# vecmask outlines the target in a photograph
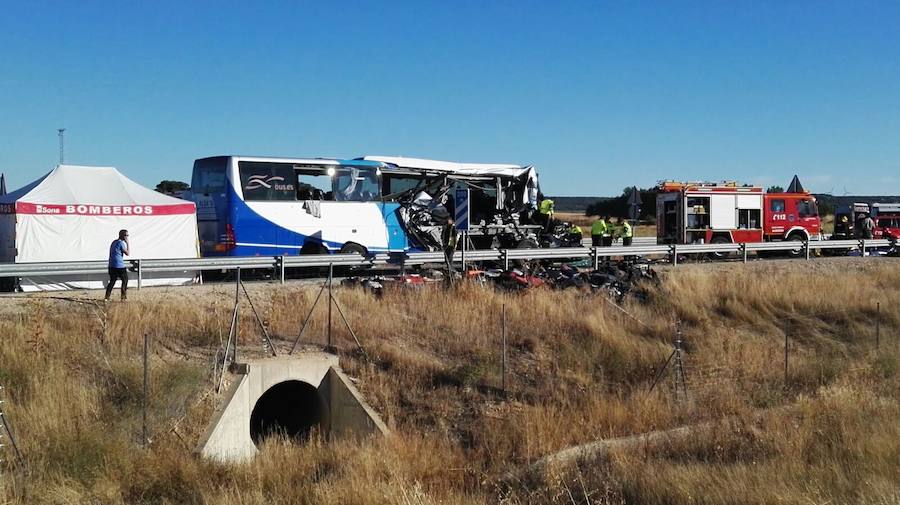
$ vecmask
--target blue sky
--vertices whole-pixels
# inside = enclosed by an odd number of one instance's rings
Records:
[[[58,159],[56,128],[65,127],[67,163],[117,166],[135,180],[152,187],[161,179],[189,180],[194,158],[220,154],[353,157],[365,154],[402,155],[462,161],[536,164],[547,194],[578,196],[616,195],[628,185],[649,186],[661,179],[722,180],[786,185],[795,172],[811,190],[840,194],[900,193],[900,3],[851,1],[524,2],[84,2],[0,2],[0,167],[12,190],[47,172]]]

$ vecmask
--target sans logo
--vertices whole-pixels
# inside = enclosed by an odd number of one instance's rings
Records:
[[[279,176],[251,175],[245,188],[247,190],[252,190],[261,188],[272,189],[273,185],[277,185],[276,182],[283,182],[284,178]]]

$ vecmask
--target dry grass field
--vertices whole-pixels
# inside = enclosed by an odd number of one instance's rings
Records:
[[[623,306],[640,324],[596,294],[538,289],[512,295],[471,283],[455,289],[388,289],[380,299],[360,289],[341,288],[336,292],[370,357],[359,357],[346,330],[336,327],[342,366],[393,431],[390,437],[336,442],[269,440],[253,462],[239,466],[200,460],[193,451],[218,398],[211,391],[214,356],[227,332],[234,287],[225,285],[145,289],[127,303],[95,304],[99,292],[0,298],[0,383],[4,388],[6,410],[27,466],[18,468],[9,446],[0,449],[0,503],[342,504],[501,504],[900,503],[900,263],[894,259],[835,259],[684,266],[666,269],[647,303],[629,301]],[[317,292],[310,285],[254,283],[247,287],[282,350],[287,350]],[[608,450],[529,470],[543,457],[578,444],[688,426],[652,443],[620,444]],[[674,396],[670,372],[651,393],[650,386],[671,350],[676,319],[681,322],[688,396]],[[141,448],[142,349],[144,334],[151,336],[150,447]],[[508,392],[500,391],[500,314],[504,304],[508,312],[509,362]],[[248,310],[242,314],[241,354],[261,354],[261,343]],[[325,330],[325,310],[319,310],[304,344],[319,345]],[[875,320],[880,314],[880,346],[875,346]],[[788,376],[784,369],[785,333],[789,348]]]

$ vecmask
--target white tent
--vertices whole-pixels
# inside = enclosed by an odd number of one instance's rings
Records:
[[[41,262],[107,260],[111,242],[117,238],[119,229],[128,229],[131,253],[130,259],[193,258],[199,257],[195,203],[167,196],[137,184],[112,167],[92,167],[60,165],[45,176],[22,188],[0,197],[0,262],[30,263]],[[20,280],[23,291],[40,290],[98,288],[105,286],[106,276],[79,276],[83,278],[35,277]],[[191,282],[194,272],[159,273],[155,278],[144,279],[143,285],[170,285]]]

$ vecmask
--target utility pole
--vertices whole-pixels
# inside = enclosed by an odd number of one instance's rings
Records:
[[[59,146],[59,163],[60,165],[64,163],[64,136],[65,128],[58,128]]]

